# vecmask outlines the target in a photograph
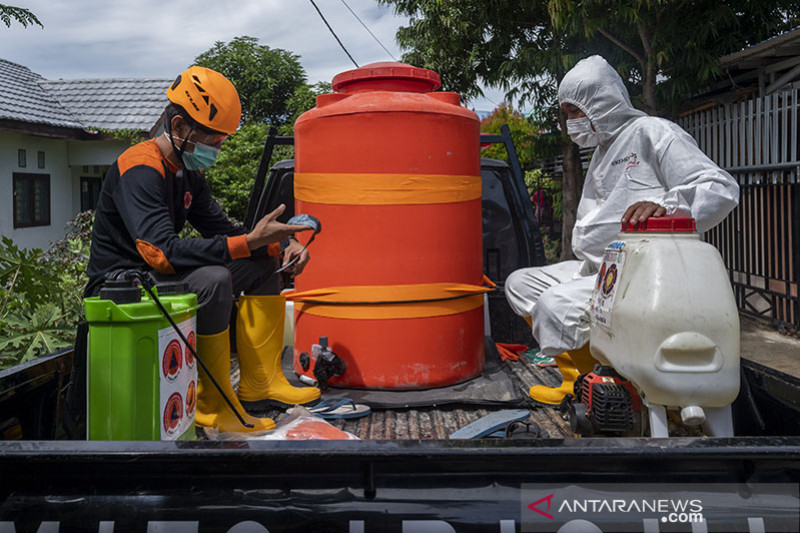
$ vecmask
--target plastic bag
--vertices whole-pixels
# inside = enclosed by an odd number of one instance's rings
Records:
[[[205,432],[209,440],[361,440],[351,433],[339,429],[300,406],[296,406],[287,410],[287,416],[279,421],[274,430],[255,432],[221,432],[212,428],[206,428]]]

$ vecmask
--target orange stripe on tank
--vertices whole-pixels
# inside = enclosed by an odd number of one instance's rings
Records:
[[[161,274],[175,274],[175,271],[168,261],[162,250],[156,246],[140,239],[137,239],[137,250],[145,261],[150,266]]]
[[[295,308],[297,312],[332,318],[369,320],[433,317],[463,313],[482,306],[484,302],[483,293],[490,292],[492,288],[475,285],[454,283],[433,283],[425,284],[382,286],[361,286],[335,287],[297,292],[285,293],[285,299],[295,301]]]
[[[475,175],[353,173],[308,173],[296,172],[294,180],[294,192],[296,200],[325,204],[352,205],[397,205],[420,204],[459,203],[481,198],[481,176]]]
[[[464,313],[483,306],[484,302],[483,296],[479,294],[451,300],[422,302],[375,304],[352,304],[330,305],[300,302],[296,302],[294,308],[300,314],[306,313],[317,316],[331,318],[361,320],[383,320],[436,317],[452,315]]]

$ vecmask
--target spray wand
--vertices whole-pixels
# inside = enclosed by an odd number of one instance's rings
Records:
[[[160,301],[155,292],[152,290],[155,284],[151,276],[139,270],[132,269],[112,272],[106,276],[107,281],[137,281],[148,294],[155,303],[163,315],[169,322],[174,330],[190,351],[194,357],[210,379],[214,386],[220,393],[228,406],[243,426],[252,429],[254,425],[246,422],[222,389],[196,351],[186,338],[183,333]]]

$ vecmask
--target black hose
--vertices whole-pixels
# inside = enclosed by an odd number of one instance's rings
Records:
[[[220,393],[228,406],[240,422],[247,428],[253,428],[254,425],[246,422],[222,389],[200,357],[199,357],[194,348],[188,341],[156,295],[152,290],[152,280],[141,272],[134,270],[130,270],[125,274],[128,279],[134,278],[140,282],[142,286],[156,304],[164,316],[172,326],[175,331],[188,348],[199,364],[206,373],[215,387]]]

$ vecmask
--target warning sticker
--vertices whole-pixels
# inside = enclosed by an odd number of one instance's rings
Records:
[[[195,383],[193,380],[189,385],[186,395],[186,415],[190,417],[194,415],[194,411],[196,404],[196,388]]]
[[[159,330],[160,375],[161,440],[175,440],[191,428],[196,403],[196,393],[197,371],[196,364],[188,348],[171,326]],[[191,318],[178,324],[180,331],[194,348],[195,341],[196,318]]]
[[[188,344],[185,348],[185,359],[187,367],[191,369],[194,367],[194,357],[191,350],[189,348],[190,345],[192,349],[196,350],[196,341],[195,332],[191,331],[187,337]]]
[[[625,261],[624,241],[614,241],[605,250],[602,264],[596,280],[595,288],[592,296],[591,315],[593,322],[607,329],[611,330],[611,311],[614,303],[619,277]]]
[[[164,433],[172,440],[176,439],[180,435],[179,428],[182,424],[180,423],[184,420],[183,405],[183,400],[180,394],[174,393],[169,398],[163,413],[163,421],[162,428]]]
[[[162,371],[165,379],[171,382],[176,379],[183,365],[182,347],[181,342],[177,339],[171,339],[163,353],[162,360]]]

